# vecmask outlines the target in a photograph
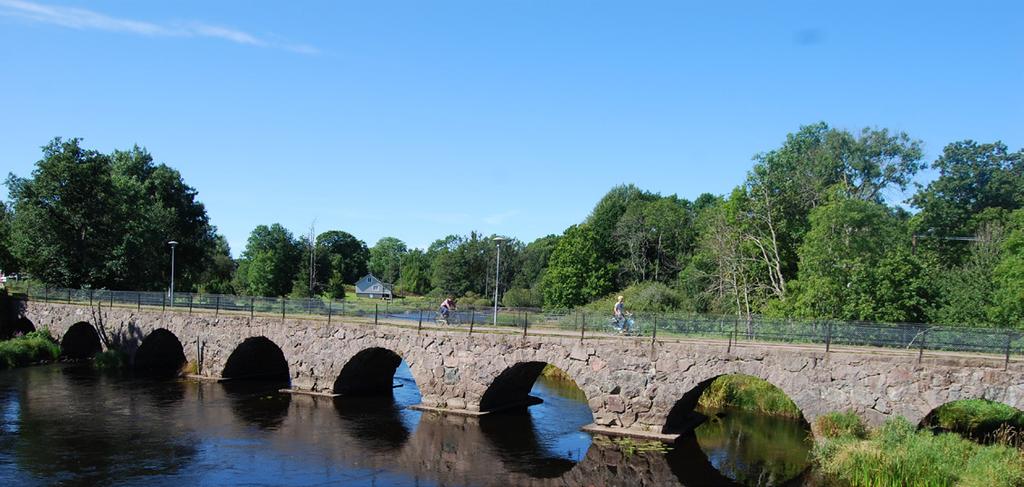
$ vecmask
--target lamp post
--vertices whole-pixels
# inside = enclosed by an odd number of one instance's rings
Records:
[[[175,249],[178,242],[174,240],[167,242],[171,247],[172,254],[171,263],[171,270],[170,283],[169,296],[172,308],[174,304],[174,285],[175,263]]]
[[[495,283],[494,302],[493,325],[497,327],[498,296],[499,277],[500,267],[500,256],[501,242],[507,239],[503,237],[494,237],[493,239],[496,243],[497,251],[496,266]]]

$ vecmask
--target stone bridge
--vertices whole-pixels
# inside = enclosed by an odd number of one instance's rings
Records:
[[[656,437],[683,431],[690,421],[697,398],[712,380],[726,374],[743,374],[761,378],[780,388],[796,403],[811,426],[818,416],[833,411],[853,411],[873,426],[896,414],[916,423],[940,405],[959,399],[982,398],[1024,408],[1024,363],[992,357],[932,353],[919,359],[916,351],[865,349],[832,349],[772,344],[745,344],[728,349],[724,343],[623,338],[579,337],[490,333],[467,334],[465,330],[410,327],[259,316],[193,314],[172,311],[19,301],[18,312],[36,328],[48,327],[67,355],[82,356],[112,347],[126,352],[136,369],[183,369],[208,378],[277,378],[294,391],[348,395],[390,394],[394,372],[403,359],[408,365],[422,396],[421,408],[472,416],[531,403],[528,393],[546,363],[565,371],[586,394],[596,428],[610,434]]]

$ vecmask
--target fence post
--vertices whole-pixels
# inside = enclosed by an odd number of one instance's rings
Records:
[[[423,315],[423,311],[421,308],[419,311],[419,316],[417,330],[418,334],[422,329]]]
[[[48,285],[45,285],[44,288],[44,302],[48,302]]]
[[[1007,370],[1010,358],[1011,343],[1012,337],[1012,332],[1007,332],[1005,343],[1005,355],[1004,370]]]
[[[113,292],[112,290],[108,290],[108,292],[110,299],[110,306],[112,309],[114,302],[114,297]]]
[[[923,357],[923,350],[924,352],[926,338],[928,331],[926,328],[921,335],[921,339],[919,345],[919,350],[918,363],[920,363]]]
[[[374,322],[374,325],[378,325],[378,316],[379,304],[375,302]]]
[[[524,321],[527,326],[528,326],[528,311],[524,311]]]
[[[68,294],[67,303],[70,304],[71,304],[71,296],[72,292],[70,288],[68,288]]]
[[[166,305],[167,295],[164,293],[162,293],[162,311],[163,313],[166,309]]]
[[[832,334],[832,330],[833,322],[830,320],[826,322],[826,352],[830,352],[830,345]]]
[[[736,316],[734,320],[733,341],[737,341],[738,339],[738,326],[739,316]]]
[[[141,311],[141,292],[137,292],[137,310],[140,311]]]
[[[193,301],[193,297],[192,293],[189,293],[189,315],[193,314],[192,313]]]
[[[470,322],[471,330],[475,323],[475,309],[472,308],[470,309],[471,313],[471,324]]]
[[[652,345],[656,342],[657,330],[657,314],[655,314],[654,317],[654,322],[652,334],[652,339],[651,341]]]
[[[585,322],[581,324],[580,323],[580,328],[581,332],[580,336],[580,340],[581,344],[584,340],[585,334]],[[574,313],[575,322],[579,325],[578,315],[578,311]]]
[[[728,334],[727,354],[731,353],[731,348],[733,340],[735,335],[735,331],[732,332]]]
[[[329,299],[328,302],[328,325],[329,323],[330,325],[333,312],[333,299]]]
[[[250,318],[251,320],[254,316],[254,296],[251,296],[250,299]]]
[[[90,308],[93,304],[94,294],[94,289],[91,289],[90,287],[90,295],[89,293],[90,299]]]
[[[215,299],[216,303],[215,306],[215,316],[218,316],[219,314],[219,309],[220,297],[218,294]]]
[[[282,320],[286,319],[285,318],[286,308],[286,298],[282,296],[281,299],[281,312]]]

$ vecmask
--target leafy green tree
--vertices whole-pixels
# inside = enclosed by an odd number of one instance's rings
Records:
[[[329,264],[329,269],[325,269],[319,273],[325,275],[330,274],[332,280],[337,274],[339,283],[353,284],[367,274],[370,254],[366,244],[349,233],[342,231],[332,230],[320,234],[316,238],[318,253],[328,256]]]
[[[0,202],[0,271],[9,274],[18,271],[18,267],[13,255],[10,251],[11,247],[10,231],[12,216],[5,202]]]
[[[983,144],[968,140],[946,145],[942,155],[930,166],[939,172],[939,177],[917,192],[910,200],[911,204],[921,210],[914,218],[914,233],[940,238],[934,239],[924,238],[919,242],[923,250],[937,251],[941,261],[954,264],[962,262],[969,255],[969,248],[960,242],[941,239],[947,237],[975,236],[984,222],[985,209],[994,208],[1013,210],[1024,207],[1024,150],[1010,152],[1005,144],[999,142]]]
[[[692,253],[695,237],[692,227],[692,216],[689,202],[673,195],[668,197],[656,196],[656,199],[637,202],[629,206],[618,221],[613,236],[622,260],[620,264],[620,273],[627,282],[637,283],[648,280],[667,281],[675,277],[686,255]]]
[[[497,245],[493,240],[494,236],[485,237],[477,232],[472,232],[467,236],[450,236],[434,242],[428,250],[427,254],[431,261],[431,282],[434,288],[445,294],[465,296],[470,293],[483,297],[492,296],[494,291],[494,275],[496,259]],[[499,295],[509,288],[518,271],[523,245],[518,240],[510,239],[502,243]]]
[[[399,288],[404,291],[416,294],[425,294],[430,291],[431,279],[431,265],[430,260],[426,253],[419,249],[413,249],[403,254],[401,265],[402,272],[398,284]]]
[[[588,224],[569,227],[550,256],[548,269],[543,278],[544,304],[546,308],[569,308],[584,304],[591,300],[611,292],[614,288],[614,266],[603,260],[600,254],[599,237]]]
[[[800,249],[800,275],[793,310],[796,315],[854,320],[903,321],[920,321],[924,319],[927,295],[920,264],[909,252],[904,226],[885,206],[878,203],[840,196],[836,200],[815,209],[810,215],[811,227]]]
[[[1010,231],[1002,246],[1002,256],[993,273],[995,288],[993,299],[993,304],[989,309],[988,315],[991,322],[1000,327],[1024,328],[1024,209],[1014,211],[1010,219]]]
[[[218,234],[215,238],[215,247],[210,264],[207,268],[204,274],[200,276],[199,292],[203,293],[226,294],[235,294],[232,280],[236,269],[236,263],[232,258],[230,252],[230,248],[226,238]]]
[[[177,240],[176,283],[180,289],[193,289],[209,265],[216,251],[215,233],[194,189],[185,184],[178,172],[163,164],[156,165],[148,152],[138,147],[108,155],[82,148],[79,139],[64,140],[56,138],[43,148],[43,159],[38,162],[30,178],[8,177],[7,183],[14,209],[11,250],[23,269],[50,284],[73,287],[88,286],[129,289],[163,289],[170,278],[168,240]]]
[[[259,225],[251,233],[240,260],[235,279],[235,290],[253,296],[284,296],[291,290],[293,281],[296,274],[301,256],[301,249],[289,231],[278,223],[270,226]]]
[[[399,239],[392,237],[383,237],[369,251],[369,259],[368,266],[371,273],[382,280],[389,283],[396,283],[400,278],[402,257],[408,250],[406,244]]]

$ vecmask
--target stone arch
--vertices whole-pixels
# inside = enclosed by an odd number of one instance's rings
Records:
[[[338,375],[333,385],[333,393],[345,396],[391,396],[394,385],[394,376],[403,359],[399,354],[387,348],[375,346],[359,351],[347,361]]]
[[[21,316],[14,320],[8,332],[10,337],[19,336],[36,331],[36,328],[33,322],[28,318],[24,316]]]
[[[565,366],[567,364],[554,361],[545,361],[539,359],[535,360],[517,362],[506,368],[493,378],[487,386],[479,401],[479,411],[484,412],[491,412],[533,405],[538,403],[539,399],[529,395],[535,383],[547,365],[551,365],[563,372],[581,389],[588,399],[592,396],[581,386],[579,382]],[[593,408],[590,415],[594,415]]]
[[[770,380],[756,375],[739,372],[728,372],[715,374],[700,381],[676,400],[667,415],[661,432],[667,434],[675,434],[687,432],[698,425],[703,421],[704,417],[695,411],[696,407],[701,396],[716,379],[726,376],[747,376],[764,381],[777,388],[796,405],[801,414],[800,419],[810,432],[811,428],[804,409],[793,395],[783,387]]]
[[[182,343],[175,334],[164,328],[157,328],[148,334],[142,341],[135,354],[134,363],[135,370],[145,372],[178,374],[186,363],[186,359]]]
[[[270,380],[286,382],[290,381],[289,365],[281,348],[271,340],[263,336],[247,338],[233,350],[228,358],[221,375],[224,379],[235,379]]]
[[[102,346],[99,334],[95,328],[89,323],[84,321],[73,324],[64,334],[60,342],[61,352],[61,356],[72,359],[86,359],[91,358],[102,350]]]

